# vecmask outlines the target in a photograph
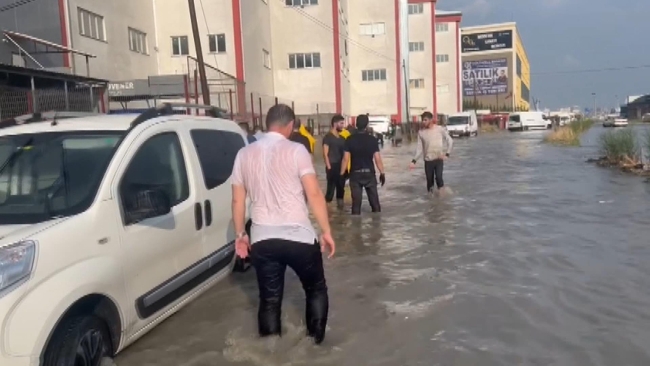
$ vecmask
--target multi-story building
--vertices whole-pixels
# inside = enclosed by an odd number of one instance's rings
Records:
[[[462,79],[463,87],[463,103],[466,108],[492,109],[497,111],[512,110],[528,110],[530,106],[530,67],[525,50],[515,22],[462,28],[461,32],[463,75]]]
[[[223,98],[219,89],[236,88],[236,102],[240,109],[260,111],[257,99],[264,99],[266,108],[277,95],[283,101],[292,101],[298,114],[323,113],[341,113],[348,116],[366,113],[391,116],[398,121],[405,107],[401,94],[408,85],[410,114],[414,116],[425,110],[449,114],[460,109],[460,67],[459,34],[460,13],[436,11],[435,0],[408,0],[409,59],[408,73],[402,71],[400,45],[400,0],[203,0],[196,2],[199,31],[211,94]],[[144,85],[150,75],[187,75],[193,79],[196,68],[196,50],[193,39],[187,0],[114,0],[109,2],[98,0],[58,0],[41,7],[36,1],[0,11],[0,21],[6,29],[26,34],[95,56],[87,65],[84,54],[45,55],[33,54],[44,66],[84,75],[89,72],[91,76],[116,82],[120,88]],[[10,51],[12,45],[0,44],[0,62],[15,63]],[[410,80],[404,81],[404,74],[410,75]],[[0,10],[4,2],[12,0],[0,0]]]
[[[149,1],[114,0],[109,2],[98,0],[69,0],[22,2],[10,0],[0,0],[0,22],[3,31],[15,32],[9,41],[0,42],[0,62],[35,67],[33,60],[20,52],[13,41],[26,51],[38,62],[49,69],[113,80],[121,80],[156,74],[156,53],[150,46],[151,38],[155,37],[155,22],[153,16],[153,3]],[[78,50],[83,52],[60,53],[58,49],[23,37],[23,35],[51,42],[66,49]],[[41,53],[45,51],[54,51],[54,53]]]

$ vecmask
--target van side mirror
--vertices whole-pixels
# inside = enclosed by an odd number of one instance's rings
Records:
[[[129,203],[127,209],[125,206],[126,225],[131,225],[147,219],[165,215],[171,212],[171,204],[170,199],[166,192],[160,189],[146,189],[136,192],[133,196],[128,199]]]

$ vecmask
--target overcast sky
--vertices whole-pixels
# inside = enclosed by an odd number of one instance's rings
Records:
[[[441,10],[459,10],[463,12],[462,26],[471,26],[512,21],[516,22],[531,65],[531,96],[540,100],[542,108],[556,108],[573,105],[590,108],[593,104],[592,92],[596,92],[598,106],[614,107],[617,96],[619,101],[630,95],[650,94],[650,67],[619,71],[581,72],[576,71],[646,65],[650,65],[650,0],[438,0],[437,8]]]

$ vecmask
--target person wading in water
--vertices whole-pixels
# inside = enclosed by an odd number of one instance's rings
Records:
[[[427,192],[432,192],[435,183],[442,194],[444,186],[443,173],[444,161],[449,157],[452,150],[453,141],[447,130],[443,127],[437,125],[432,113],[428,112],[424,112],[421,117],[425,128],[418,133],[418,140],[414,157],[410,164],[410,169],[413,169],[418,159],[422,156],[424,157],[424,166],[427,185]]]
[[[323,265],[322,252],[329,248],[330,259],[335,253],[335,243],[332,238],[326,203],[317,178],[309,152],[301,145],[288,140],[294,128],[295,114],[288,105],[279,104],[269,109],[266,119],[267,133],[263,139],[240,150],[235,159],[232,177],[232,214],[236,236],[235,247],[237,255],[242,258],[250,256],[252,264],[255,268],[259,290],[258,330],[260,336],[281,335],[281,311],[286,267],[290,267],[297,275],[301,282],[306,295],[306,323],[308,335],[319,345],[325,336],[329,308],[328,293]],[[250,239],[246,233],[244,223],[247,197],[249,197],[252,223]],[[308,204],[321,230],[321,235],[318,239],[309,217]]]
[[[385,185],[385,177],[384,168],[379,148],[377,139],[366,131],[369,121],[368,115],[358,115],[356,122],[356,126],[357,132],[346,139],[344,147],[345,152],[340,172],[341,177],[345,174],[349,160],[351,162],[350,177],[350,187],[352,199],[352,215],[360,215],[362,202],[363,190],[365,188],[369,203],[373,212],[381,212],[378,191],[378,185],[376,176],[375,165],[379,171],[381,185]]]
[[[326,168],[327,187],[325,197],[327,203],[332,202],[335,192],[336,194],[337,204],[341,207],[344,203],[345,177],[340,175],[341,168],[344,152],[344,147],[346,139],[340,135],[344,128],[345,118],[340,115],[335,115],[331,121],[331,130],[325,136],[323,140],[323,155]]]

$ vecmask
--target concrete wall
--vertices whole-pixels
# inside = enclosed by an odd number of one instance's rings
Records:
[[[345,37],[352,39],[350,24],[349,4],[353,0],[339,0],[340,15],[339,16],[339,31],[342,36],[340,39],[339,47],[341,74],[341,113],[345,116],[351,116],[351,68],[350,49],[355,46]]]
[[[252,92],[258,95],[273,95],[274,89],[274,82],[273,73],[276,65],[271,61],[270,69],[264,66],[264,50],[268,51],[272,56],[273,53],[270,16],[270,7],[268,3],[260,0],[254,1],[249,1],[243,0],[241,4],[242,31],[243,45],[244,77],[246,81],[246,91],[249,95]],[[254,108],[256,114],[259,113],[257,104]],[[247,103],[250,104],[250,96],[248,96]]]
[[[396,32],[396,10],[393,1],[382,0],[381,4],[377,4],[377,0],[353,0],[348,3],[350,15],[349,29],[351,34],[350,38],[356,40],[365,47],[352,44],[349,50],[352,61],[350,70],[351,106],[350,111],[353,116],[368,113],[375,115],[398,115],[397,73],[396,49],[397,45]],[[385,22],[385,34],[373,37],[360,34],[360,24]],[[375,70],[377,69],[385,69],[387,78],[385,81],[362,81],[362,70]]]
[[[433,67],[435,60],[435,53],[433,49],[432,28],[432,11],[436,11],[430,2],[423,5],[424,11],[420,14],[413,14],[409,15],[409,42],[423,42],[424,47],[424,51],[414,51],[409,53],[409,59],[410,65],[409,69],[410,79],[424,79],[424,88],[415,88],[409,87],[410,105],[410,116],[419,116],[425,111],[433,112],[434,108],[434,99],[435,83],[433,77]],[[437,35],[437,40],[445,36]]]
[[[58,1],[54,0],[47,1],[37,1],[18,5],[12,9],[0,12],[0,30],[5,30],[19,32],[39,38],[61,45],[62,43],[62,35]],[[63,56],[60,54],[49,54],[51,55],[40,54],[33,57],[46,68],[63,66]],[[18,49],[8,41],[0,40],[0,63],[12,64],[12,54],[18,54]],[[16,40],[18,44],[29,52],[34,51],[34,47],[31,42]],[[0,7],[16,4],[17,0],[0,0]],[[31,67],[38,67],[26,57],[26,66]],[[39,46],[39,50],[44,50],[44,46]],[[1,34],[0,39],[4,39]]]
[[[436,32],[436,50],[437,54],[441,54],[448,55],[450,61],[442,63],[437,63],[437,67],[436,76],[437,80],[436,84],[436,89],[437,103],[437,113],[449,114],[459,112],[459,98],[460,93],[458,80],[461,76],[458,71],[460,62],[458,49],[459,45],[459,36],[457,33],[457,23],[445,21],[445,17],[438,17],[435,21],[439,24],[447,24],[447,31]]]
[[[203,0],[203,9],[198,1],[196,7],[201,44],[205,63],[232,75],[236,75],[235,45],[232,0]],[[174,56],[172,50],[172,36],[188,36],[189,55],[196,57],[195,46],[192,35],[192,31],[189,14],[188,4],[186,0],[155,0],[155,13],[158,26],[159,74],[185,74],[193,71],[195,67],[194,63],[190,62],[189,69],[187,56]],[[226,52],[210,54],[208,34],[225,34],[226,42]],[[213,79],[217,73],[208,68],[206,72],[209,79],[212,73]]]
[[[275,94],[279,96],[281,100],[286,102],[294,101],[297,114],[305,115],[315,112],[317,104],[321,112],[327,113],[335,110],[335,69],[333,43],[333,31],[332,0],[321,0],[318,5],[308,5],[296,8],[289,7],[279,0],[269,0],[271,13],[273,52]],[[317,68],[289,69],[289,54],[320,53],[320,59],[321,67]]]
[[[67,0],[69,24],[69,31],[71,42],[69,47],[98,56],[94,59],[90,59],[90,76],[116,81],[145,78],[150,75],[156,74],[157,68],[155,45],[155,31],[152,0],[141,0],[137,1],[127,0]],[[94,39],[81,35],[78,15],[79,7],[104,17],[105,41]],[[130,50],[129,35],[129,27],[137,30],[146,34],[148,54],[140,54]],[[72,65],[76,74],[87,75],[86,61],[83,56],[72,56]]]

